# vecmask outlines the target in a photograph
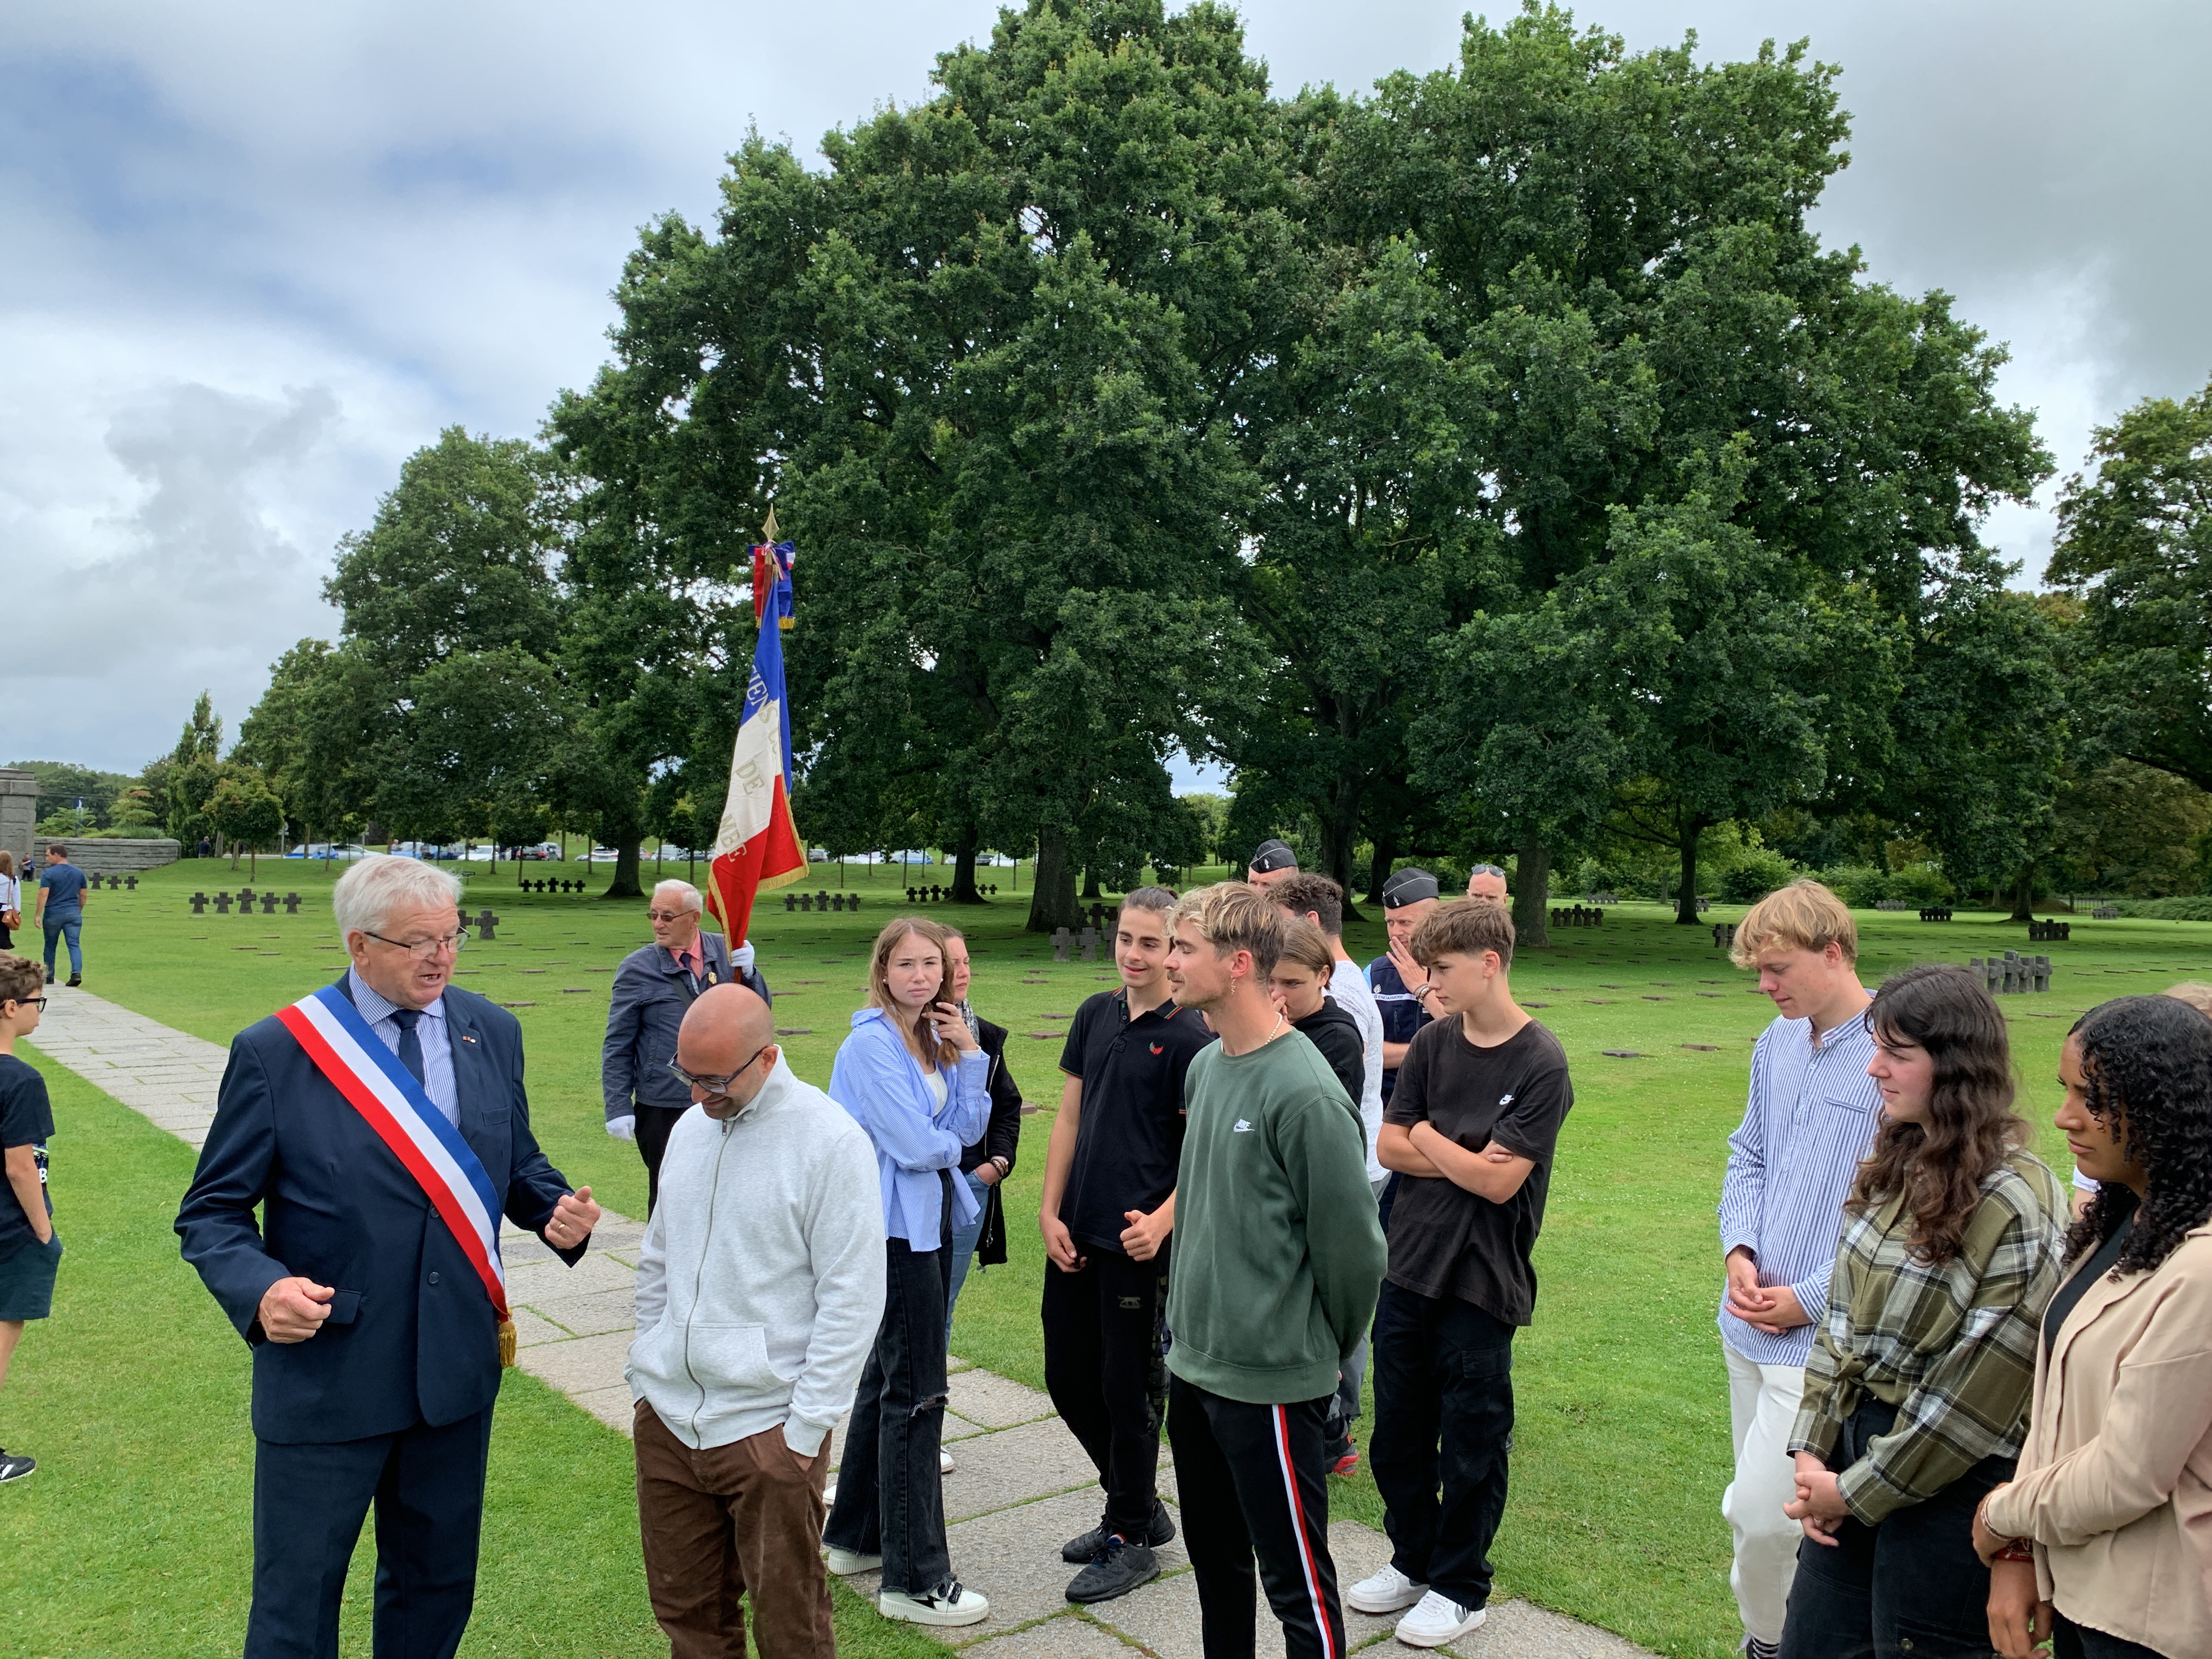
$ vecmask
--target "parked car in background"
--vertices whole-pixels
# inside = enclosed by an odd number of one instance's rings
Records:
[[[902,864],[914,866],[925,866],[933,864],[934,860],[927,850],[910,849],[884,854],[884,861],[888,864]]]
[[[416,841],[393,842],[390,848],[392,855],[438,861],[459,860],[463,857],[464,849],[458,845],[447,845]]]
[[[591,849],[586,856],[592,862],[614,862],[619,858],[619,852],[616,849],[602,847],[598,847]]]
[[[368,848],[356,844],[307,843],[284,854],[289,859],[321,860],[325,859],[334,861],[350,861],[372,855]]]

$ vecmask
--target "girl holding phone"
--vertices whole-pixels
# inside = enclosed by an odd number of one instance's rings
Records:
[[[924,917],[897,918],[880,933],[871,957],[868,1004],[857,1012],[836,1057],[828,1092],[866,1130],[877,1151],[887,1244],[886,1299],[883,1322],[861,1380],[825,1535],[831,1571],[847,1575],[882,1568],[878,1610],[885,1617],[933,1626],[966,1626],[988,1616],[988,1601],[952,1575],[945,1533],[939,1459],[946,1392],[946,1319],[954,1230],[974,1217],[977,1204],[966,1182],[955,1178],[964,1146],[981,1138],[988,1120],[988,1060],[962,1016],[948,976],[945,929]]]

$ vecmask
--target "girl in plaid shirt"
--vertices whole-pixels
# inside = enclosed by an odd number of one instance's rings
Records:
[[[1989,1654],[1988,1574],[1973,1551],[1971,1521],[1981,1497],[2010,1475],[2023,1440],[2040,1318],[2057,1284],[2068,1207],[2061,1182],[2026,1146],[2029,1127],[2012,1109],[2014,1090],[2003,1017],[1979,981],[1954,965],[1911,969],[1885,981],[1867,1013],[1876,1046],[1868,1070],[1881,1091],[1884,1121],[1848,1200],[1826,1317],[1813,1350],[1790,1448],[1796,1464],[1796,1498],[1785,1510],[1804,1530],[1780,1651],[1784,1659],[1827,1659],[1838,1654],[1911,1652],[1917,1659]]]

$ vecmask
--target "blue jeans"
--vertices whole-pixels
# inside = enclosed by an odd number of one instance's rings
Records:
[[[49,909],[42,918],[45,942],[44,963],[50,977],[55,969],[58,942],[65,938],[72,976],[82,975],[82,954],[80,942],[82,919],[81,905],[71,904]]]
[[[953,1230],[951,1242],[952,1255],[946,1310],[948,1336],[953,1313],[973,1257],[981,1230],[990,1188],[970,1171],[963,1175],[978,1206],[975,1218]]]

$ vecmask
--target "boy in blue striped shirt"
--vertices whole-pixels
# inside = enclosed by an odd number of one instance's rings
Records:
[[[1767,896],[1739,923],[1732,961],[1757,973],[1778,1015],[1753,1048],[1747,1113],[1730,1145],[1719,1214],[1727,1284],[1718,1317],[1729,1382],[1735,1471],[1723,1505],[1735,1537],[1731,1578],[1751,1659],[1771,1659],[1782,1632],[1802,1529],[1783,1512],[1796,1493],[1789,1444],[1815,1328],[1823,1315],[1842,1224],[1841,1206],[1878,1125],[1879,1091],[1865,1070],[1874,1046],[1863,1015],[1870,997],[1856,975],[1856,928],[1847,908],[1824,885],[1806,878]]]

